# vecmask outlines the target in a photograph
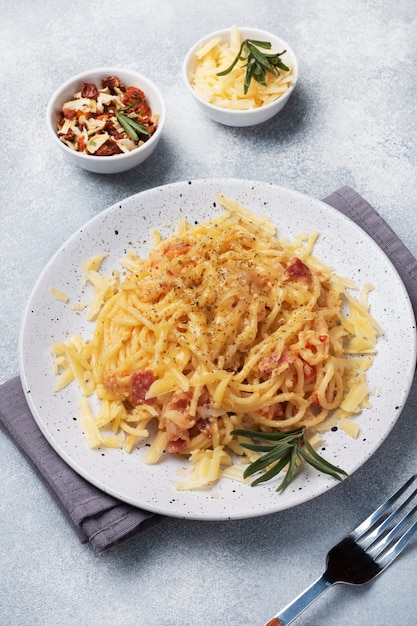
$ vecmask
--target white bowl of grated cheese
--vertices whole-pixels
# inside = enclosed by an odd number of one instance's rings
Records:
[[[216,31],[199,40],[187,53],[183,66],[183,76],[187,88],[204,112],[215,121],[228,126],[243,127],[262,123],[276,115],[286,104],[295,88],[298,78],[298,64],[294,52],[283,39],[269,32],[253,28],[234,27]],[[266,71],[262,63],[257,63],[260,53],[268,63],[272,62],[273,71]],[[256,62],[252,76],[248,78],[247,69],[248,65],[254,67],[252,62]],[[255,78],[256,69],[260,72],[261,82]],[[245,92],[245,81],[249,82]],[[258,44],[264,41],[268,46]],[[251,48],[245,44],[249,40]]]
[[[57,89],[49,101],[46,112],[46,123],[52,139],[75,164],[94,173],[109,174],[122,172],[137,166],[150,156],[158,144],[166,118],[166,109],[162,95],[154,83],[139,73],[114,67],[104,67],[82,72],[68,80]]]

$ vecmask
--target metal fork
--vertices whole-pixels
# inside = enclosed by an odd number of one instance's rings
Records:
[[[309,605],[334,584],[339,583],[358,585],[371,581],[397,558],[417,530],[417,520],[410,525],[411,518],[417,509],[417,503],[411,509],[409,505],[417,493],[417,488],[395,508],[392,507],[410,487],[417,477],[416,473],[393,495],[339,543],[332,548],[327,555],[326,562],[326,569],[323,575],[319,578],[301,594],[264,625],[267,626],[287,626],[295,620]]]

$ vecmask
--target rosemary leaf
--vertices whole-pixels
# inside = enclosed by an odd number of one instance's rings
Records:
[[[280,447],[276,446],[278,447],[268,453],[261,456],[256,460],[249,465],[245,470],[244,475],[245,478],[259,471],[261,471],[273,463],[280,460],[284,455],[285,457],[292,448],[289,446]]]
[[[134,101],[125,107],[123,108],[118,109],[118,111],[124,113],[122,112],[128,111],[135,107],[138,103],[138,101],[136,100]]]
[[[317,463],[320,466],[321,470],[334,476],[340,479],[339,474],[347,475],[347,473],[342,469],[334,465],[319,455],[309,442],[307,438],[303,434],[303,443],[309,454]]]
[[[246,40],[248,41],[255,46],[270,50],[272,46],[271,47],[271,42],[262,41],[256,40]]]
[[[284,431],[266,432],[249,430],[243,429],[237,429],[233,430],[233,435],[241,436],[245,437],[249,439],[258,439],[270,441],[279,441],[291,435],[299,435],[301,431],[300,427],[292,430]]]
[[[284,71],[288,71],[291,69],[285,64],[284,64],[280,57],[280,55],[277,55],[273,57],[270,57],[270,60],[271,64],[278,68],[283,70]]]
[[[253,443],[241,442],[241,444],[240,445],[246,449],[259,452],[266,452],[271,451],[276,449],[276,445],[259,444]]]
[[[226,75],[232,71],[239,60],[243,60],[246,58],[241,56],[243,49],[245,45],[245,40],[241,45],[239,51],[236,56],[231,65],[226,69],[222,71],[217,73],[217,76],[222,76]]]
[[[288,485],[293,475],[296,468],[297,460],[297,455],[298,453],[296,445],[292,450],[289,462],[287,471],[284,478],[280,484],[275,491],[283,491]]]
[[[292,454],[289,450],[285,456],[284,456],[277,462],[266,472],[262,474],[256,479],[251,483],[251,486],[255,486],[260,483],[265,482],[273,478],[279,474],[291,461]],[[286,477],[289,476],[287,472]],[[277,488],[280,488],[282,484],[281,485]]]
[[[271,64],[268,56],[259,51],[255,46],[248,42],[248,49],[250,53],[254,58],[257,65],[277,77],[279,75],[278,73]]]
[[[132,127],[140,133],[145,135],[150,136],[151,133],[149,131],[146,127],[138,122],[134,119],[130,117],[128,117],[129,123]]]
[[[139,138],[135,130],[131,125],[128,117],[116,111],[116,117],[119,122],[126,132],[131,138],[132,140],[138,142]]]
[[[312,466],[319,471],[330,475],[339,480],[342,479],[338,473],[339,469],[337,468],[334,470],[328,467],[324,464],[313,457],[308,453],[300,446],[298,452],[299,456],[300,456]]]
[[[138,132],[145,135],[150,136],[151,134],[147,128],[138,122],[133,118],[123,114],[119,109],[116,113],[116,117],[119,122],[123,127],[132,140],[138,142],[139,140]]]

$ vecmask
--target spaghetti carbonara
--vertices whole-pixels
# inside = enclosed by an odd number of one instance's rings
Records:
[[[237,428],[271,431],[306,426],[311,437],[337,420],[354,436],[356,425],[348,426],[349,418],[370,404],[366,372],[372,362],[376,341],[381,329],[370,314],[367,302],[367,286],[356,299],[349,293],[356,285],[338,275],[312,255],[317,233],[302,234],[293,241],[278,239],[274,225],[267,219],[254,214],[223,196],[217,197],[225,212],[211,220],[194,226],[182,219],[173,235],[164,239],[155,232],[152,250],[146,259],[131,251],[120,262],[124,269],[109,276],[100,275],[101,256],[94,257],[84,269],[86,279],[95,286],[95,296],[88,315],[95,327],[91,340],[78,335],[52,346],[58,390],[76,378],[82,395],[78,417],[90,447],[122,447],[128,452],[151,440],[144,462],[158,463],[163,453],[189,456],[192,471],[177,488],[203,487],[225,474],[238,479],[243,473],[238,469],[255,454],[243,449],[231,432]],[[92,410],[92,396],[99,400],[99,408]],[[244,463],[233,461],[238,455]]]

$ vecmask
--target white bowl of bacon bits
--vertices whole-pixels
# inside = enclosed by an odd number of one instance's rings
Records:
[[[215,121],[230,126],[250,126],[264,122],[272,118],[285,106],[294,90],[298,79],[298,64],[294,52],[284,40],[274,34],[259,29],[234,26],[230,28],[211,33],[194,44],[187,54],[183,66],[183,77],[189,91],[206,114]]]
[[[77,165],[92,172],[106,174],[116,173],[128,170],[142,163],[155,149],[160,139],[166,116],[166,109],[162,95],[153,82],[136,72],[109,67],[104,67],[78,74],[59,87],[52,96],[47,107],[47,124],[53,140]]]

